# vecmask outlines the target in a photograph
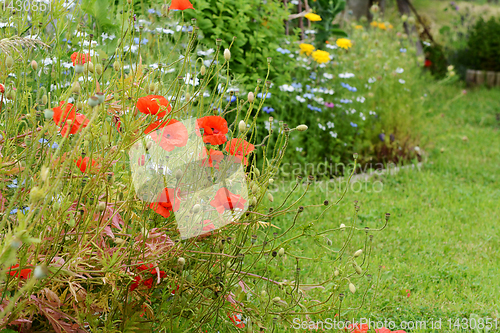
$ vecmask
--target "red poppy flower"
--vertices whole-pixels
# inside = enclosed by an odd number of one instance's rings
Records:
[[[347,327],[346,330],[350,333],[365,333],[369,331],[369,325],[367,324],[360,324],[362,325],[355,323],[357,324],[352,324]]]
[[[193,5],[191,4],[189,0],[172,0],[172,2],[169,9],[172,10],[179,10],[194,9]]]
[[[135,276],[134,278],[135,282],[130,286],[130,290],[131,292],[135,290],[139,285],[141,281],[142,280],[140,276]]]
[[[30,278],[32,270],[33,269],[26,268],[28,269],[22,269],[19,271],[17,270],[13,271],[11,270],[19,267],[19,264],[17,264],[10,267],[8,272],[6,273],[8,274],[15,277],[21,277],[22,279],[26,279]]]
[[[158,120],[150,124],[144,131],[145,134],[148,134],[154,131],[165,127],[166,126],[176,123],[178,123],[178,121],[174,119],[170,119],[168,120]]]
[[[227,188],[220,188],[217,192],[214,198],[210,203],[211,207],[212,206],[221,214],[226,210],[234,210],[235,208],[244,209],[244,203],[247,201],[239,195],[234,194],[230,192]]]
[[[61,101],[58,107],[55,107],[52,109],[54,113],[53,114],[53,119],[56,124],[59,125],[68,119],[74,120],[73,119],[75,118],[76,114],[76,109],[73,104],[69,103],[65,103],[65,101]],[[66,105],[64,110],[62,109],[63,105]]]
[[[171,111],[171,106],[169,102],[165,97],[158,95],[149,95],[144,97],[139,98],[136,104],[137,109],[142,113],[146,114],[157,115],[158,119],[164,116]]]
[[[186,145],[188,140],[188,132],[185,126],[181,122],[174,120],[170,120],[167,125],[162,128],[152,132],[149,134],[153,140],[157,143],[165,150],[170,152],[176,148],[174,147],[182,147]]]
[[[245,156],[246,156],[255,149],[254,145],[248,142],[243,139],[237,138],[239,139],[233,139],[227,143],[225,149],[230,155],[234,156],[236,161],[237,161],[241,163],[242,159],[245,165],[247,164],[247,160]]]
[[[216,228],[214,224],[210,222],[212,221],[210,220],[204,220],[203,223],[205,225],[202,230],[207,232],[210,231],[215,230]]]
[[[140,166],[144,166],[145,164],[145,155],[140,155],[142,156],[138,159],[138,163]]]
[[[85,172],[89,163],[90,158],[88,157],[84,157],[82,160],[82,157],[79,157],[79,159],[74,161],[82,173],[86,173]],[[96,162],[93,158],[91,164],[91,169],[94,169],[92,168],[97,167]]]
[[[76,64],[80,64],[82,65],[90,61],[90,55],[85,53],[81,53],[75,52],[71,55],[71,59],[74,67]]]
[[[431,67],[432,63],[429,59],[426,59],[424,65],[426,67]]]
[[[197,120],[196,125],[196,135],[201,136],[199,128],[203,128],[204,131],[203,136],[203,141],[212,145],[218,145],[222,144],[227,141],[226,135],[228,131],[227,121],[223,118],[219,116],[207,116],[201,118]]]
[[[211,149],[209,152],[206,148],[201,152],[202,162],[202,166],[209,167],[214,167],[219,170],[219,164],[224,158],[223,152]],[[208,159],[207,161],[207,157],[208,155]],[[215,166],[214,164],[215,161]]]
[[[160,278],[164,278],[166,276],[166,272],[165,271],[161,271],[161,269],[159,272]],[[153,269],[149,272],[153,275],[156,276],[157,274],[156,269]]]
[[[69,130],[69,134],[74,134],[78,132],[79,131],[81,126],[85,127],[88,126],[88,125],[90,121],[85,117],[85,115],[77,113],[75,117],[71,122],[71,123],[66,122],[62,128],[61,127],[61,132],[60,132],[63,137],[67,135],[66,134]]]
[[[171,188],[166,188],[158,195],[157,202],[151,203],[150,206],[151,209],[155,210],[155,212],[161,215],[166,218],[170,217],[170,212],[176,212],[180,207],[180,189],[175,190]]]
[[[143,271],[148,270],[153,268],[155,266],[152,264],[147,264],[149,265],[143,264],[139,266],[137,266],[137,270],[142,272]],[[141,261],[140,263],[142,263]]]
[[[239,328],[245,328],[245,324],[243,320],[242,319],[242,314],[240,313],[234,313],[236,312],[230,313],[228,311],[228,316],[235,326]]]
[[[154,280],[153,279],[152,277],[148,279],[143,281],[143,284],[149,289],[151,289],[153,285]]]

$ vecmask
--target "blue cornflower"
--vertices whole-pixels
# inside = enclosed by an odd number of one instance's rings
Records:
[[[307,98],[310,99],[314,98],[314,94],[309,93],[305,93],[303,96],[303,98]]]
[[[54,142],[52,146],[51,147],[51,148],[56,149],[60,146],[55,142]]]
[[[271,93],[269,92],[265,95],[264,96],[264,97],[263,96],[263,94],[262,93],[258,93],[257,96],[258,98],[266,98],[270,98],[271,97]]]
[[[402,53],[406,53],[407,51],[407,49],[405,48],[400,48],[400,52]]]
[[[386,134],[382,133],[378,135],[378,137],[380,140],[380,141],[384,142],[385,140],[385,135]]]
[[[44,144],[49,142],[49,141],[43,138],[42,138],[38,140],[39,143]]]
[[[292,52],[286,49],[284,49],[280,47],[279,47],[275,50],[278,52],[282,53],[283,54],[287,54]]]
[[[347,103],[352,103],[352,100],[346,99],[340,99],[340,103],[349,104]]]
[[[237,98],[235,97],[237,96],[232,95],[234,96],[227,97],[226,100],[227,101],[231,103],[235,102]]]
[[[352,92],[356,92],[357,90],[357,88],[353,87],[346,83],[342,82],[341,81],[341,86],[347,89]]]
[[[6,186],[9,188],[17,188],[18,186],[18,181],[17,179],[13,179],[12,182],[13,183]],[[24,182],[20,185],[24,185],[25,184],[25,180],[22,181]]]
[[[295,83],[291,83],[291,86],[297,89],[301,89],[302,88],[302,84],[301,83],[297,83],[293,82]]]
[[[317,74],[315,72],[311,72],[310,75],[310,79],[316,80],[315,79],[317,78]]]
[[[137,44],[143,44],[143,45],[148,43],[148,39],[144,38],[141,40],[137,37],[135,38],[134,39],[134,43]]]
[[[27,212],[31,209],[27,206],[24,206],[21,210],[22,213],[25,214],[27,213],[25,212]],[[12,215],[17,213],[18,211],[17,207],[16,209],[15,207],[14,209],[10,211],[11,216]]]
[[[156,13],[155,9],[150,8],[149,10],[148,8],[148,13],[152,14]]]
[[[310,85],[306,85],[306,90],[308,90],[308,92],[311,88],[311,86]]]
[[[350,122],[350,125],[355,128],[359,126],[358,125],[352,122]]]
[[[318,107],[316,107],[310,104],[307,105],[307,106],[310,110],[318,112],[322,112],[322,109]]]
[[[265,106],[262,110],[267,113],[269,114],[270,113],[275,111],[272,107]]]

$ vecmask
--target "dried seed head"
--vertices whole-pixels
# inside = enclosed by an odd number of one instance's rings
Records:
[[[328,200],[324,200],[323,204],[326,206],[330,205],[329,204],[329,201]]]
[[[277,256],[277,251],[272,251],[272,256],[275,257]]]
[[[386,213],[385,216],[386,221],[388,221],[390,217],[390,213]]]
[[[99,105],[99,100],[97,96],[91,96],[88,100],[88,105],[93,108],[94,107],[98,105]]]

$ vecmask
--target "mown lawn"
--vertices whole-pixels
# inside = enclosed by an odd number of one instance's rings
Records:
[[[360,292],[353,296],[346,295],[356,302],[361,302],[362,291],[369,283],[376,284],[380,265],[380,276],[374,302],[366,305],[360,312],[346,312],[351,317],[357,318],[370,316],[383,320],[405,321],[426,320],[427,329],[407,330],[414,332],[431,332],[429,324],[431,320],[442,319],[442,329],[435,332],[462,331],[454,326],[455,319],[470,318],[471,314],[476,314],[481,318],[499,318],[498,329],[493,326],[492,332],[500,331],[500,240],[500,131],[500,90],[475,90],[463,95],[461,87],[432,87],[422,101],[427,109],[427,127],[424,134],[428,142],[425,148],[426,159],[421,168],[407,168],[394,175],[376,176],[361,187],[356,185],[346,195],[339,205],[330,210],[328,214],[315,223],[315,229],[320,231],[351,223],[354,211],[353,202],[357,199],[360,210],[355,222],[357,226],[374,228],[383,224],[384,215],[387,211],[391,216],[388,227],[373,238],[374,246],[369,270],[374,279],[360,284]],[[339,191],[327,194],[313,185],[310,193],[300,204],[306,206],[301,224],[316,219],[321,208],[307,206],[328,199],[332,202],[341,195]],[[330,277],[333,269],[326,257],[318,262],[304,263],[301,274],[311,280]],[[310,241],[300,240],[291,246],[291,251],[303,256],[315,257],[315,250]],[[364,245],[364,235],[355,238],[350,250],[354,251]],[[272,222],[282,228],[290,223],[289,215]],[[332,249],[339,247],[344,236],[338,233],[338,238],[332,238]],[[275,192],[275,202],[281,202],[284,194]],[[451,330],[447,319],[453,319]],[[331,317],[324,314],[315,319]],[[374,293],[370,291],[367,296],[373,297]]]

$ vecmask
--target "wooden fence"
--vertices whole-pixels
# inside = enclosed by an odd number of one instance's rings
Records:
[[[478,70],[474,70],[468,69],[466,73],[466,82],[468,86],[476,86],[485,84],[489,87],[500,87],[500,72],[486,71]]]

